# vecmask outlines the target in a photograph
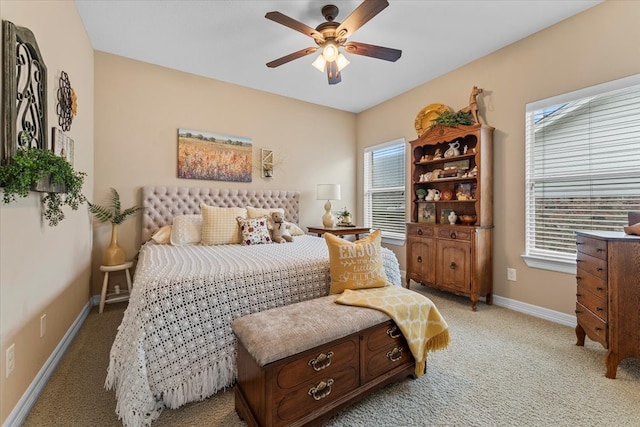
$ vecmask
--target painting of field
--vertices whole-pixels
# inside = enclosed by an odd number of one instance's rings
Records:
[[[252,182],[252,140],[248,138],[226,135],[209,132],[186,129],[178,129],[178,178],[225,181]]]

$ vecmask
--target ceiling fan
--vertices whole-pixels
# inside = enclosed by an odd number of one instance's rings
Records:
[[[338,7],[331,5],[324,6],[321,11],[326,20],[314,29],[277,11],[269,12],[265,15],[266,18],[293,29],[313,38],[317,46],[305,48],[267,63],[267,67],[274,68],[322,49],[322,54],[311,64],[323,73],[326,69],[329,84],[336,84],[342,81],[340,71],[350,63],[340,51],[340,47],[347,53],[366,56],[393,62],[400,58],[402,51],[395,49],[351,41],[347,42],[347,38],[351,37],[355,31],[379,13],[389,5],[388,0],[364,0],[342,23],[336,22],[335,19],[339,12]]]

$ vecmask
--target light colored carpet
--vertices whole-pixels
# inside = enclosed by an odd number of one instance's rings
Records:
[[[339,413],[328,422],[327,426],[590,426],[640,426],[640,359],[626,359],[619,365],[617,380],[604,378],[606,350],[587,339],[586,347],[576,347],[574,329],[501,308],[478,303],[478,312],[471,312],[469,300],[415,285],[411,288],[422,292],[433,300],[450,326],[452,342],[448,349],[430,354],[426,376],[389,385]],[[107,306],[101,316],[94,307],[23,426],[121,426],[116,414],[114,392],[103,389],[110,348],[126,303]],[[181,426],[246,426],[235,413],[232,390],[227,390],[201,402],[192,403],[175,410],[165,410],[152,427]]]

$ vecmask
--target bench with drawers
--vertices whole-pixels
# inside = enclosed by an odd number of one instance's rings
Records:
[[[235,388],[235,403],[237,414],[251,426],[263,427],[316,425],[373,390],[414,375],[415,365],[407,344],[399,329],[387,315],[377,310],[336,304],[334,295],[256,313],[234,320],[231,325],[238,339],[238,356],[237,360],[238,378]]]

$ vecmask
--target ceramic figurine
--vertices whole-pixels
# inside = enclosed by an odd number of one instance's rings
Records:
[[[456,224],[457,220],[457,216],[455,212],[456,211],[451,211],[451,212],[448,217],[448,220],[451,225]]]

